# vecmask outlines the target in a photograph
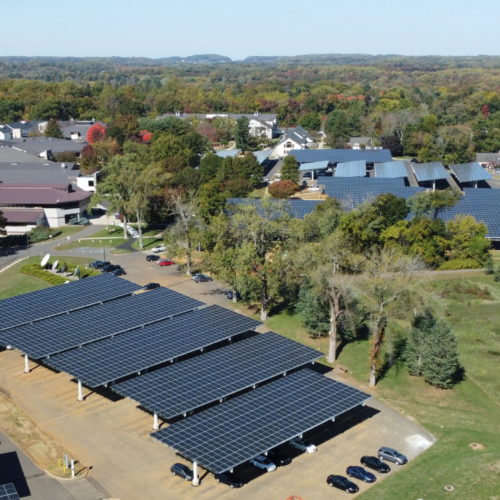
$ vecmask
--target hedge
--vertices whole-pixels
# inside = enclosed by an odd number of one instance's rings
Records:
[[[447,261],[440,265],[437,269],[440,270],[449,270],[472,269],[477,269],[482,267],[476,260],[468,258],[464,259],[454,259]]]

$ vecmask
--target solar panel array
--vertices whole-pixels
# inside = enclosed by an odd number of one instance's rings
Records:
[[[453,173],[460,183],[465,183],[491,179],[492,177],[480,164],[476,162],[460,164],[450,166],[450,169]]]
[[[366,201],[373,199],[382,194],[390,193],[405,199],[424,189],[422,188],[415,188],[406,186],[402,178],[389,179],[371,178],[346,178],[336,177],[330,178],[326,177],[321,180],[325,193],[330,197],[335,198],[341,201],[345,209],[351,209]]]
[[[466,188],[462,197],[455,205],[440,212],[440,219],[449,220],[458,215],[470,215],[474,217],[479,221],[487,225],[488,229],[487,238],[500,239],[500,189],[482,189]]]
[[[321,375],[307,368],[278,379],[249,392],[199,413],[152,434],[154,438],[171,446],[183,455],[215,473],[222,473],[303,433],[361,404],[369,398],[367,394]]]
[[[330,163],[327,159],[322,161],[318,161],[314,162],[304,163],[299,167],[299,171],[309,171],[326,170],[328,167]]]
[[[27,293],[6,299],[0,301],[0,331],[5,329],[39,320],[38,319],[63,313],[130,294],[140,288],[138,285],[105,272],[104,274],[75,281],[65,284]]]
[[[377,178],[394,178],[407,177],[408,173],[404,161],[390,161],[392,162],[378,163],[374,164],[375,176]]]
[[[441,162],[427,162],[429,163],[416,164],[412,162],[412,168],[418,182],[435,181],[433,180],[445,179],[450,175]]]
[[[19,496],[14,484],[12,483],[6,483],[8,484],[4,484],[0,485],[0,500],[19,500]]]
[[[67,372],[90,387],[96,387],[116,380],[198,350],[250,330],[259,325],[257,321],[219,306],[215,305],[193,311],[137,329],[50,357],[44,363],[60,371]],[[144,313],[149,314],[149,307]]]
[[[366,160],[359,160],[355,161],[340,163],[338,163],[335,170],[335,177],[366,177]]]
[[[324,354],[272,332],[268,332],[238,341],[210,352],[126,381],[113,386],[113,390],[119,394],[136,400],[143,407],[167,419],[171,419],[177,416],[208,404],[320,358]]]
[[[348,162],[353,161],[364,160],[368,163],[377,163],[388,162],[392,160],[392,156],[390,150],[386,149],[367,149],[363,150],[345,149],[306,149],[302,150],[292,150],[289,154],[294,156],[299,163],[306,163],[320,161],[328,161],[334,163]]]
[[[313,200],[291,199],[286,200],[273,200],[276,205],[284,208],[292,218],[302,218],[314,211],[315,209],[324,200]],[[228,205],[251,205],[255,206],[258,213],[264,216],[264,211],[261,205],[261,200],[253,198],[232,198],[227,201]],[[278,210],[276,213],[276,217],[282,213]]]
[[[153,290],[88,307],[66,314],[55,316],[36,322],[0,332],[0,345],[10,345],[29,355],[32,359],[38,359],[91,342],[177,314],[182,313],[203,305],[203,303],[169,289],[163,288]]]

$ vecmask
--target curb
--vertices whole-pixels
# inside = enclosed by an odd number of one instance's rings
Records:
[[[30,257],[23,257],[9,264],[1,269],[0,268],[0,273],[6,270],[20,262],[29,258]]]

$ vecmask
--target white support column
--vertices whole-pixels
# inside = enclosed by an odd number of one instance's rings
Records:
[[[192,485],[195,486],[199,486],[198,466],[198,465],[196,461],[194,461],[193,464],[193,474]]]
[[[24,354],[24,373],[28,373],[30,372],[30,368],[29,359],[27,354]]]
[[[83,393],[82,383],[79,379],[78,382],[78,391],[77,400],[80,402],[84,400]]]
[[[159,428],[159,422],[158,415],[159,414],[155,413],[153,415],[153,430],[158,430]]]

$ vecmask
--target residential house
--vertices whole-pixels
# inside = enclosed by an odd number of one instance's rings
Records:
[[[8,127],[4,125],[0,125],[0,141],[11,141],[12,139],[12,130]]]
[[[293,150],[307,149],[314,144],[314,140],[309,135],[307,131],[302,127],[298,126],[283,130],[283,135],[279,143],[275,147],[272,154],[273,157],[286,157],[290,151]]]
[[[79,142],[66,139],[61,139],[49,137],[27,137],[19,140],[11,141],[10,146],[14,149],[48,160],[52,160],[57,153],[68,152],[74,153],[78,157],[85,146],[87,142]]]
[[[58,124],[62,132],[65,139],[70,139],[74,141],[86,141],[87,133],[90,128],[97,122],[94,120],[77,120],[71,119],[67,121],[59,121]]]
[[[48,121],[22,121],[18,122],[13,122],[4,125],[11,129],[12,139],[21,139],[25,137],[29,137],[31,135],[36,135],[43,134],[48,123]]]
[[[476,153],[476,161],[484,167],[489,168],[495,168],[500,166],[500,152],[495,153]]]
[[[373,147],[373,143],[371,138],[369,137],[351,137],[348,143],[347,143],[349,147],[356,150],[363,149],[370,149]]]

